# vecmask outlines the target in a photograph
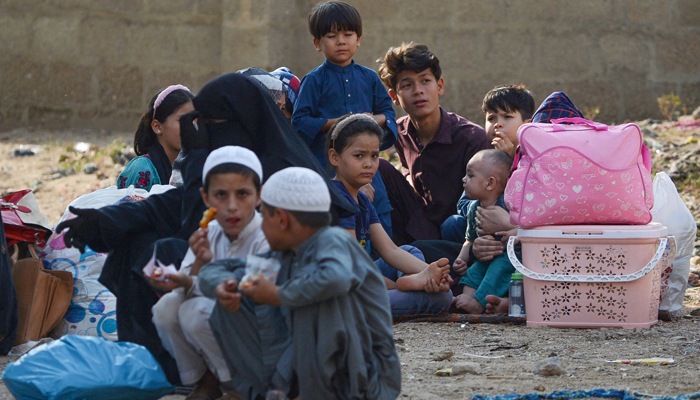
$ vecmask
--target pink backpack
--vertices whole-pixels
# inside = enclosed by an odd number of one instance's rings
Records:
[[[629,123],[618,126],[609,126],[579,118],[552,119],[552,124],[540,123],[528,123],[521,126],[517,134],[522,154],[518,167],[509,179],[505,192],[505,200],[510,210],[510,222],[525,228],[547,225],[598,224],[648,224],[652,218],[649,211],[653,206],[653,197],[651,175],[651,155],[642,140],[642,135],[637,125]],[[566,125],[561,122],[571,122],[575,125]]]

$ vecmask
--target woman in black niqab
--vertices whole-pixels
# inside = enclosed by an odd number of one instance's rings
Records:
[[[234,145],[248,148],[255,152],[259,158],[263,167],[263,176],[268,177],[279,170],[292,166],[299,166],[313,169],[325,177],[331,193],[334,213],[341,216],[351,216],[357,212],[356,207],[340,196],[322,168],[298,134],[294,131],[288,120],[268,94],[249,78],[239,73],[228,73],[215,78],[204,86],[194,99],[195,112],[188,118],[181,119],[181,136],[183,136],[183,148],[188,147],[190,138],[202,135],[202,121],[209,141],[193,147],[205,147],[210,151],[223,146]],[[199,124],[199,131],[190,122],[196,117]]]

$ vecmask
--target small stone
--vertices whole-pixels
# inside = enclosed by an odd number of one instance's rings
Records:
[[[454,354],[452,350],[447,349],[439,352],[433,356],[432,360],[435,361],[441,361],[448,360],[452,358]]]
[[[647,139],[648,138],[654,138],[658,137],[658,134],[653,130],[648,127],[643,127],[641,130],[642,133],[645,137],[645,143]],[[660,145],[659,143],[659,147],[661,147]],[[655,147],[657,146],[652,146]]]
[[[481,367],[479,363],[473,362],[460,362],[453,365],[451,375],[456,376],[456,375],[469,374],[479,375],[481,371]]]
[[[568,373],[564,367],[562,360],[558,357],[554,357],[538,362],[535,367],[535,373],[544,376],[554,376],[563,375]]]
[[[452,373],[452,368],[441,368],[443,369],[439,369],[436,373],[437,376],[450,376]]]
[[[691,256],[690,263],[692,265],[700,265],[700,256],[693,256],[692,258]]]
[[[546,390],[544,386],[540,385],[539,385],[532,388],[536,391],[543,392]]]
[[[95,173],[98,169],[98,167],[93,163],[88,163],[83,167],[82,172],[86,174],[91,174]]]

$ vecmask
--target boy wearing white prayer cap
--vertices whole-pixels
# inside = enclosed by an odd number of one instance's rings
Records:
[[[288,390],[288,387],[275,387],[275,377],[297,375],[299,396],[304,399],[356,398],[377,399],[395,399],[400,392],[400,365],[394,344],[389,302],[382,277],[365,250],[342,228],[330,227],[330,195],[326,183],[318,173],[306,168],[290,167],[273,174],[266,182],[261,193],[263,222],[262,227],[274,256],[280,259],[281,269],[275,282],[260,277],[251,288],[241,289],[240,308],[231,306],[229,316],[249,313],[251,305],[279,308],[285,317],[291,338],[272,369],[266,371],[272,378],[269,388]],[[210,286],[218,281],[212,278],[217,268],[220,280],[223,270],[236,271],[232,263],[211,263],[203,269],[200,278],[204,293],[213,291]],[[250,327],[235,327],[239,334]],[[247,369],[248,363],[242,362],[238,368]],[[238,361],[246,361],[245,354],[241,353]],[[269,334],[269,330],[261,330],[260,335]],[[240,279],[240,273],[233,279]]]
[[[200,191],[205,204],[217,209],[215,220],[193,233],[189,240],[190,247],[177,273],[164,273],[165,282],[148,278],[153,286],[170,292],[163,296],[153,307],[153,320],[164,347],[176,360],[182,383],[196,386],[187,399],[215,399],[222,395],[219,385],[225,390],[231,387],[231,375],[208,321],[215,304],[215,300],[202,296],[197,284],[197,277],[201,267],[213,260],[240,257],[268,251],[269,247],[261,229],[262,217],[255,209],[260,203],[260,190],[262,178],[262,166],[255,153],[248,149],[236,146],[225,146],[210,152],[204,164],[202,178],[203,186]]]

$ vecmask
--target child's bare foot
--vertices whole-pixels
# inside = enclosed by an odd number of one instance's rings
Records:
[[[485,299],[487,303],[485,312],[489,314],[499,314],[508,313],[509,307],[509,301],[507,297],[502,298],[494,295],[487,295]]]
[[[397,288],[402,291],[413,291],[424,290],[426,283],[433,279],[438,284],[445,279],[444,275],[449,273],[449,259],[444,258],[430,264],[422,271],[416,274],[403,276],[396,281]]]
[[[453,301],[454,306],[458,309],[469,314],[482,314],[485,310],[481,303],[472,295],[466,294],[462,294],[455,297]]]

